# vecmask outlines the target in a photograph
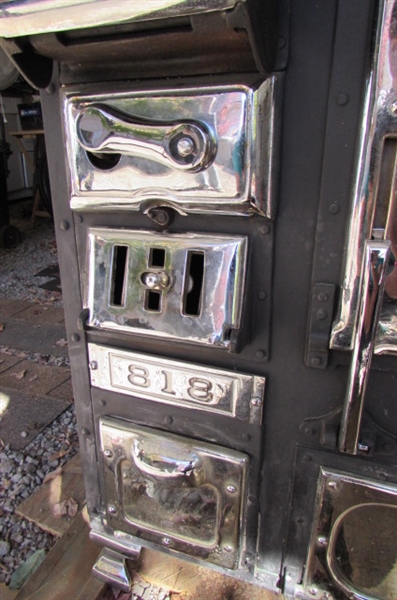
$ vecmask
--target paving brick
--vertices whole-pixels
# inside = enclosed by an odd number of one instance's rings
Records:
[[[66,334],[64,325],[58,323],[54,324],[40,325],[35,324],[35,318],[28,320],[16,319],[7,321],[6,326],[0,334],[0,344],[14,348],[45,354],[50,354],[58,356],[68,356],[68,351],[67,347],[58,346],[57,341],[65,338]]]
[[[44,396],[56,387],[65,381],[70,378],[70,371],[65,368],[39,364],[27,360],[23,360],[0,375],[0,389],[4,387],[19,390],[26,393],[40,395]]]
[[[30,302],[25,301],[5,299],[0,299],[0,322],[4,322],[7,318],[11,317],[28,308],[32,306]]]
[[[47,305],[33,304],[23,310],[22,310],[15,315],[14,318],[19,319],[24,319],[32,321],[36,325],[46,324],[51,324],[62,323],[64,319],[64,313],[63,308],[59,307],[52,307]]]
[[[68,380],[48,392],[48,396],[49,395],[56,398],[72,401],[74,396],[73,394],[72,381],[70,377]]]
[[[21,390],[10,389],[0,386],[0,411],[1,415],[0,426],[0,438],[4,444],[10,444],[13,450],[19,450],[24,448],[47,426],[63,412],[69,407],[70,401],[45,396],[45,397],[36,396],[19,391]],[[22,437],[23,432],[27,435]]]
[[[8,355],[4,353],[0,353],[0,374],[6,371],[17,364],[22,361],[22,358],[16,356]]]

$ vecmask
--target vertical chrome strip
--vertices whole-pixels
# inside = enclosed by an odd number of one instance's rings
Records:
[[[375,212],[383,147],[385,138],[397,136],[397,77],[396,73],[397,49],[397,25],[393,23],[393,18],[397,20],[397,0],[381,0],[380,5],[380,15],[372,69],[368,81],[362,121],[360,145],[357,162],[357,173],[353,191],[353,199],[347,236],[347,247],[345,268],[338,316],[333,327],[330,343],[332,349],[351,350],[358,321],[358,307],[360,300],[359,292],[362,288],[361,278],[365,244],[372,236],[373,221]],[[378,332],[375,351],[383,345],[381,326]]]
[[[358,446],[362,413],[365,394],[367,386],[374,348],[375,337],[383,295],[391,243],[383,241],[369,242],[365,245],[365,260],[360,292],[360,303],[358,309],[358,322],[354,340],[354,347],[347,392],[343,411],[339,441],[339,451],[355,455],[358,451]]]

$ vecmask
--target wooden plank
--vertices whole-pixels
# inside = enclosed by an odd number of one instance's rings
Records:
[[[3,600],[14,600],[17,593],[18,593],[17,590],[11,590],[6,584],[2,583],[0,583],[0,599]]]
[[[89,538],[89,528],[87,510],[85,508],[75,519],[68,529],[49,552],[45,559],[21,589],[14,600],[79,600],[81,592],[90,588],[86,586],[91,578],[91,570],[101,550]],[[96,596],[104,590],[106,585],[101,583],[102,589],[95,580],[94,585]],[[94,596],[89,600],[96,600]]]
[[[85,502],[85,494],[80,455],[78,454],[63,466],[61,472],[53,479],[43,484],[28,498],[19,505],[16,510],[17,514],[35,523],[44,530],[56,536],[62,535],[68,528],[73,520],[73,518],[64,516],[59,518],[54,517],[53,513],[53,509],[56,504],[69,498],[73,498],[78,504],[79,511],[81,510]]]
[[[172,590],[171,598],[178,600],[201,600],[206,597],[212,600],[223,600],[230,598],[237,600],[283,600],[283,596],[237,579],[185,561],[143,548],[137,570],[138,576],[159,590]],[[150,597],[156,598],[156,594]]]

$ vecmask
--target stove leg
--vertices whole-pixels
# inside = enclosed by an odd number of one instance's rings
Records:
[[[98,558],[92,569],[93,575],[109,583],[118,587],[122,590],[126,592],[130,591],[132,583],[130,575],[126,565],[126,560],[123,555],[107,548],[104,548]]]

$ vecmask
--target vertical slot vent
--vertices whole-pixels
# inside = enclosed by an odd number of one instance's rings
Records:
[[[114,306],[125,306],[125,285],[128,250],[128,246],[123,246],[115,245],[113,249],[112,276],[112,280],[110,298],[110,304]]]
[[[150,249],[149,260],[149,267],[156,267],[163,268],[165,265],[165,249],[157,248],[152,248]]]
[[[184,286],[183,308],[182,313],[188,316],[199,316],[201,312],[202,304],[203,283],[204,273],[204,252],[190,251],[187,257],[186,270]]]
[[[161,312],[161,293],[156,291],[150,290],[146,290],[145,299],[145,309],[152,312]]]

